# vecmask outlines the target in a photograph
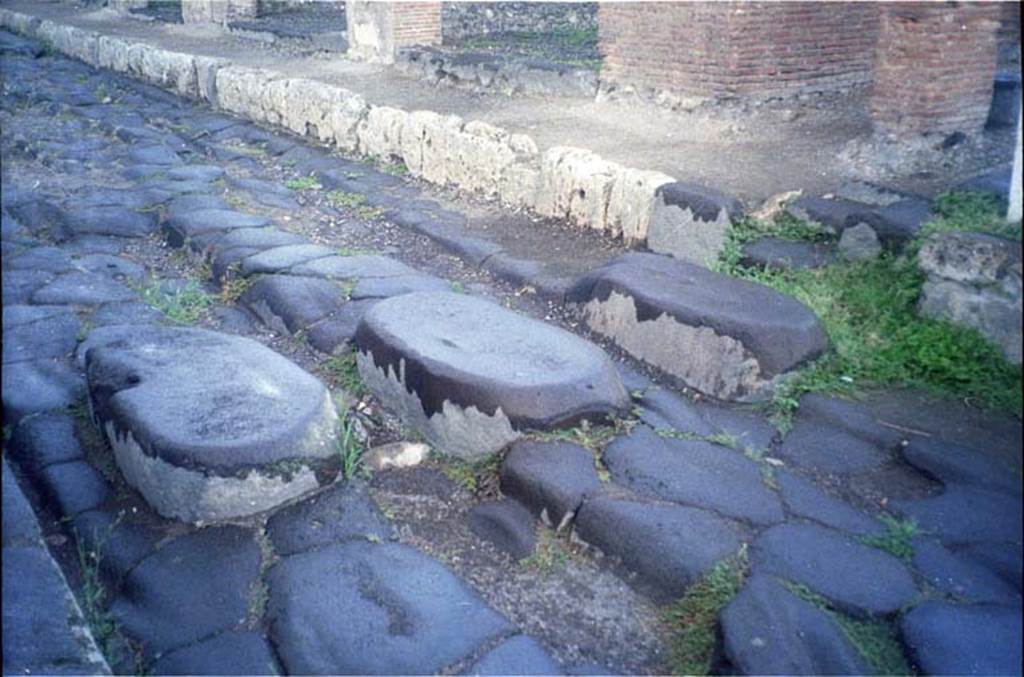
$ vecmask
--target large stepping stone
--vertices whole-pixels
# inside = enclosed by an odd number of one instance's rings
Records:
[[[521,430],[572,426],[583,419],[596,420],[628,406],[628,395],[608,357],[596,346],[564,330],[512,312],[490,302],[463,294],[447,292],[422,292],[398,296],[379,302],[364,315],[355,335],[358,368],[363,381],[409,425],[422,433],[431,444],[444,452],[472,460],[497,451],[519,437]]]
[[[643,582],[665,601],[677,599],[687,587],[695,582],[719,561],[735,553],[740,544],[740,531],[737,525],[703,510],[669,504],[656,504],[606,498],[586,500],[576,517],[575,532],[580,538],[609,555],[619,558],[628,569],[639,574]]]
[[[837,609],[859,617],[883,616],[897,612],[915,597],[917,589],[907,568],[896,558],[878,549],[863,545],[833,530],[806,524],[781,524],[764,531],[753,543],[752,554],[753,571],[777,576],[791,582],[804,585],[827,598]]]
[[[749,400],[767,396],[775,379],[825,352],[829,341],[812,311],[794,299],[761,285],[714,273],[702,267],[659,255],[631,253],[620,256],[578,280],[566,298],[581,305],[584,319],[591,328],[613,340],[630,353],[708,395],[727,400]]]
[[[611,442],[602,454],[602,459],[616,482],[644,496],[685,504],[761,525],[782,522],[784,515],[778,497],[765,485],[758,465],[737,451],[700,440],[685,440],[664,437],[645,427],[638,427],[631,435],[618,438]]]
[[[553,527],[560,527],[573,518],[586,497],[599,493],[602,487],[596,471],[594,454],[583,447],[565,442],[547,443],[520,440],[512,445],[504,460],[500,473],[502,492],[517,499],[537,513],[545,523]]]
[[[270,636],[288,674],[437,674],[445,667],[472,655],[481,645],[512,630],[503,617],[485,605],[472,590],[437,562],[404,545],[351,542],[289,557],[276,564],[268,573]]]
[[[106,434],[124,476],[160,514],[189,522],[209,522],[259,513],[315,489],[318,485],[314,470],[320,460],[334,454],[337,415],[326,388],[319,381],[278,354],[252,340],[203,330],[165,327],[129,326],[95,329],[87,339],[86,368],[93,414]]]
[[[872,671],[838,625],[824,612],[809,602],[802,600],[769,576],[754,575],[720,615],[724,654],[738,674],[755,675],[784,675],[865,674]]]
[[[1020,607],[985,606],[966,606],[930,600],[910,611],[901,621],[902,636],[920,670],[925,674],[976,675],[1020,675],[1022,658],[1022,623]]]

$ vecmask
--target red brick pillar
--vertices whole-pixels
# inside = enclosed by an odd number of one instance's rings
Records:
[[[986,121],[992,99],[996,60],[996,36],[1002,3],[944,2],[940,3],[893,3],[880,5],[881,17],[874,66],[874,82],[870,104],[876,127],[895,133],[976,133],[981,131]]]
[[[379,2],[368,0],[346,0],[346,18],[348,31],[349,55],[362,60],[392,63],[398,48],[417,45],[432,45],[441,43],[441,2]]]
[[[224,23],[235,19],[258,16],[258,0],[182,0],[182,18],[185,23]]]

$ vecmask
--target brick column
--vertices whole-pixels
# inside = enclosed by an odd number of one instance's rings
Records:
[[[949,133],[958,131],[971,134],[981,131],[987,118],[992,97],[996,62],[996,32],[1002,3],[882,3],[878,44],[874,62],[874,83],[870,104],[876,126],[885,131],[897,133]]]
[[[224,23],[233,19],[258,16],[258,0],[181,0],[182,12],[182,18],[185,23]]]
[[[139,9],[147,7],[148,3],[148,0],[108,0],[108,8],[121,13],[126,13],[133,9]]]
[[[366,0],[346,0],[346,14],[349,55],[355,59],[387,63],[393,63],[398,48],[417,45],[432,45],[441,43],[441,2],[382,2]]]

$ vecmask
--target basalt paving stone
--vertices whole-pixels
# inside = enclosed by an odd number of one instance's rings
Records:
[[[342,484],[336,484],[321,493],[279,511],[268,520],[267,532],[276,554],[282,557],[333,544],[354,540],[393,540],[397,537],[394,527],[384,516],[368,493],[365,482],[350,481]]]
[[[325,354],[333,354],[335,350],[351,341],[363,316],[377,301],[372,300],[349,301],[338,310],[311,325],[306,328],[306,339],[313,348]]]
[[[798,417],[792,428],[784,437],[779,453],[787,461],[797,467],[838,474],[852,474],[876,469],[891,458],[891,453],[873,442],[841,430],[826,422]]]
[[[82,376],[66,360],[33,360],[6,365],[2,371],[2,387],[5,423],[12,423],[29,413],[65,408],[79,401],[85,393],[85,385]]]
[[[112,447],[122,474],[160,514],[186,521],[213,521],[255,514],[318,488],[313,466],[332,454],[337,413],[323,384],[285,358],[253,340],[199,329],[137,326],[111,326],[92,331],[87,339],[86,366],[92,409]]]
[[[207,194],[186,194],[174,198],[167,204],[167,218],[174,218],[194,211],[210,209],[224,210],[228,210],[229,206],[223,199],[218,196]]]
[[[129,151],[129,159],[133,162],[140,164],[158,165],[167,167],[181,164],[182,160],[178,154],[170,148],[160,145],[141,147],[134,148]]]
[[[1003,491],[1012,496],[1019,496],[1021,492],[1021,477],[1019,471],[1000,456],[938,440],[926,438],[916,438],[900,451],[903,459],[919,470],[947,485],[954,484],[973,485],[983,489]]]
[[[218,250],[224,250],[239,247],[248,247],[260,249],[264,249],[304,243],[306,241],[302,236],[270,227],[262,228],[245,228],[231,231],[225,234],[215,241],[212,245]]]
[[[236,247],[228,249],[217,249],[212,258],[211,267],[211,274],[213,279],[219,282],[229,277],[236,276],[239,267],[242,260],[263,250],[261,248],[247,247]]]
[[[1024,555],[1020,543],[976,543],[964,546],[956,551],[959,555],[983,566],[1000,577],[1003,581],[1016,588],[1019,593],[1022,589],[1022,579],[1024,579]]]
[[[447,281],[432,275],[421,274],[390,277],[375,277],[360,279],[352,290],[350,295],[353,300],[378,299],[388,298],[418,292],[451,292],[451,284]]]
[[[48,412],[23,419],[13,430],[6,451],[23,466],[38,469],[53,464],[84,459],[84,453],[75,435],[75,424],[71,416],[63,412]]]
[[[90,465],[83,461],[73,461],[46,466],[39,474],[43,492],[55,507],[59,515],[72,517],[82,512],[100,507],[110,496],[110,487],[101,475]]]
[[[609,555],[619,558],[628,569],[638,574],[641,581],[665,601],[677,599],[689,585],[695,582],[719,561],[735,553],[740,544],[741,533],[735,524],[702,510],[670,504],[657,504],[607,498],[596,498],[585,501],[575,520],[575,533],[585,541]]]
[[[132,180],[147,179],[153,177],[166,175],[167,167],[162,165],[150,164],[135,164],[124,169],[122,173],[124,177]]]
[[[252,531],[234,526],[207,528],[178,538],[163,546],[133,569],[124,581],[122,592],[111,605],[110,612],[123,631],[141,642],[145,656],[151,659],[157,655],[243,624],[248,612],[250,590],[259,573],[260,551]]]
[[[258,278],[241,296],[239,301],[251,310],[269,327],[281,332],[294,333],[337,311],[346,304],[348,297],[343,287],[337,282],[313,278],[283,275],[269,275]]]
[[[640,426],[629,435],[612,440],[601,456],[616,482],[644,496],[690,505],[761,525],[783,522],[784,516],[778,497],[765,485],[758,465],[737,451],[703,441],[674,439],[665,437]]]
[[[784,503],[792,515],[816,521],[828,527],[858,535],[879,534],[886,530],[879,521],[856,510],[841,500],[831,496],[808,480],[786,471],[777,471],[775,475]]]
[[[430,674],[471,655],[484,643],[511,631],[508,621],[485,605],[473,591],[436,561],[404,545],[352,542],[288,557],[275,564],[268,573],[270,637],[288,673],[313,674]]]
[[[739,674],[759,675],[782,674],[796,675],[853,674],[869,674],[871,669],[834,620],[812,604],[799,598],[776,581],[766,576],[754,575],[721,613],[720,622],[723,651],[732,668]]]
[[[166,675],[275,675],[280,674],[272,649],[262,636],[254,632],[229,631],[191,646],[167,653],[154,663],[151,669],[153,674]]]
[[[2,359],[4,364],[27,360],[66,357],[74,351],[81,322],[75,314],[69,311],[30,323],[11,327],[5,326],[3,333]]]
[[[740,263],[745,266],[774,268],[775,269],[810,269],[823,267],[833,262],[835,258],[834,252],[828,247],[822,244],[792,241],[774,238],[764,238],[743,246]]]
[[[254,200],[262,205],[282,209],[298,209],[299,205],[288,189],[274,183],[258,179],[244,178],[232,178],[228,180],[232,186],[250,194]]]
[[[322,277],[333,279],[357,279],[415,275],[417,271],[401,262],[385,256],[366,254],[357,254],[350,256],[329,256],[293,266],[287,271],[292,274]]]
[[[610,359],[596,346],[562,329],[512,312],[485,300],[451,292],[421,292],[392,297],[373,306],[362,318],[355,337],[360,375],[374,393],[398,412],[405,423],[420,431],[435,447],[469,460],[499,450],[518,437],[520,429],[547,429],[572,425],[583,419],[598,420],[627,406],[628,396]]]
[[[628,352],[677,377],[701,392],[723,399],[742,399],[762,396],[775,376],[790,371],[827,350],[827,337],[814,313],[795,299],[758,284],[721,275],[701,267],[660,255],[628,253],[583,276],[570,291],[568,300],[582,305],[586,322],[592,329],[613,339]]]
[[[657,430],[671,430],[699,435],[711,435],[721,432],[705,420],[699,409],[692,401],[669,390],[658,388],[644,392],[641,402],[642,408],[640,420]]]
[[[229,209],[202,208],[189,211],[185,211],[169,217],[163,226],[169,245],[176,247],[180,247],[191,238],[201,234],[216,231],[228,231],[241,228],[256,228],[269,225],[270,221],[265,217],[234,211]]]
[[[917,589],[909,572],[899,560],[885,552],[857,542],[840,533],[826,528],[804,524],[781,524],[764,531],[752,544],[752,572],[773,575],[797,584],[802,584],[827,598],[840,610],[859,617],[883,616],[897,612],[917,595]]]
[[[81,196],[76,196],[68,200],[69,206],[80,208],[105,207],[117,207],[134,210],[149,208],[162,202],[164,195],[148,191],[141,191],[134,189],[121,189],[91,188]]]
[[[66,209],[60,240],[66,240],[81,235],[89,234],[104,235],[119,237],[146,237],[157,230],[157,221],[153,213],[144,213],[131,209],[116,206],[76,207]]]
[[[89,254],[76,259],[74,264],[81,270],[105,275],[115,280],[128,282],[135,285],[141,284],[146,276],[146,267],[122,257],[105,254]]]
[[[470,530],[479,537],[490,542],[516,560],[521,560],[531,555],[536,545],[535,525],[532,515],[522,504],[513,500],[482,501],[471,509],[468,519]]]
[[[466,673],[470,675],[558,675],[563,673],[559,665],[537,641],[525,635],[518,635],[503,642],[480,658]]]
[[[588,449],[566,442],[547,442],[517,441],[511,447],[505,457],[500,472],[502,493],[517,499],[527,506],[553,527],[560,527],[566,519],[573,516],[586,497],[595,495],[603,489],[596,471],[594,455]]]
[[[35,514],[31,506],[19,487],[6,459],[0,461],[2,467],[2,485],[0,519],[2,519],[2,544],[4,549],[10,546],[21,546],[26,545],[37,546],[41,544],[41,535]]]
[[[43,246],[29,249],[18,255],[4,258],[4,265],[7,270],[29,270],[42,271],[57,274],[76,269],[70,257],[62,248]]]
[[[128,301],[102,304],[90,315],[88,320],[90,327],[95,328],[112,325],[153,324],[164,321],[165,317],[160,311],[147,304],[136,301]]]
[[[980,564],[951,552],[932,539],[918,539],[914,544],[913,566],[934,587],[965,601],[994,603],[1011,605],[1020,603],[1020,594],[1019,590],[1003,581],[999,576]]]
[[[832,426],[855,437],[861,438],[880,448],[889,449],[896,448],[906,437],[907,433],[890,425],[884,425],[877,415],[865,402],[836,397],[831,397],[817,393],[809,393],[801,398],[797,416],[798,420],[811,420],[823,426]]]
[[[939,601],[927,601],[904,616],[900,624],[903,640],[909,649],[915,664],[925,674],[986,675],[1011,675],[1020,673],[1022,658],[1022,626],[1020,607],[980,606],[968,606]]]
[[[891,508],[904,517],[915,519],[919,528],[935,535],[946,544],[962,544],[988,541],[1020,543],[1022,528],[1022,505],[1019,497],[1012,497],[1002,492],[996,492],[967,485],[948,485],[944,492],[936,496],[915,500],[898,500],[890,502]]]
[[[103,254],[115,255],[121,253],[130,243],[130,239],[99,235],[83,235],[62,243],[61,248],[70,255]]]
[[[136,296],[134,292],[122,284],[104,275],[86,272],[71,272],[63,274],[34,292],[31,299],[33,303],[78,305],[87,306],[105,303],[135,300]]]
[[[238,335],[249,335],[255,333],[258,320],[250,313],[243,309],[235,307],[215,306],[210,312],[210,316],[217,324],[219,330]]]
[[[130,570],[155,551],[159,544],[167,538],[167,533],[156,524],[148,524],[139,516],[142,511],[127,511],[113,512],[102,510],[89,510],[76,515],[71,524],[76,539],[86,550],[97,554],[100,570],[109,584],[116,589]]]
[[[21,201],[5,204],[6,210],[31,232],[37,235],[44,233],[57,234],[63,226],[65,215],[61,209],[51,202],[40,197],[29,197]]]
[[[168,179],[179,181],[194,180],[209,182],[215,181],[225,175],[224,169],[216,165],[186,165],[169,169],[166,173]]]
[[[296,244],[272,248],[251,256],[242,261],[241,270],[243,275],[248,276],[258,274],[269,274],[281,272],[298,265],[317,259],[334,255],[335,251],[322,245],[306,244]]]
[[[27,304],[36,290],[53,280],[56,276],[52,273],[40,270],[25,270],[9,271],[5,270],[2,274],[2,293],[3,305]]]

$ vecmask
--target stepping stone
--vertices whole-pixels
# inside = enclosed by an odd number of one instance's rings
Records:
[[[74,351],[81,322],[73,312],[67,311],[31,323],[10,327],[4,326],[3,337],[2,360],[4,364],[26,360],[67,357]]]
[[[331,256],[335,253],[332,249],[320,245],[306,244],[298,244],[272,248],[251,256],[242,261],[241,270],[243,275],[248,276],[259,274],[270,274],[284,271],[293,266],[316,259]]]
[[[314,260],[294,266],[287,272],[292,274],[322,277],[333,279],[357,279],[402,276],[418,274],[416,270],[394,259],[378,255],[359,254],[350,256],[331,256]]]
[[[180,247],[195,236],[216,231],[228,231],[241,228],[257,228],[269,225],[270,221],[265,217],[238,212],[229,209],[207,208],[200,208],[176,214],[170,215],[164,227],[168,242],[171,246]]]
[[[251,310],[269,327],[283,334],[294,333],[341,309],[347,302],[348,298],[345,290],[340,283],[319,279],[285,275],[269,275],[257,279],[240,297],[240,302]]]
[[[232,675],[275,675],[280,674],[272,649],[261,635],[254,632],[229,631],[191,646],[172,651],[164,655],[151,666],[152,674],[169,675],[197,675],[201,674]]]
[[[670,504],[645,503],[607,498],[596,498],[585,501],[576,518],[575,535],[609,555],[619,558],[628,569],[639,574],[643,582],[660,598],[667,602],[676,599],[719,561],[734,554],[740,546],[740,532],[736,524],[702,510]]]
[[[584,499],[600,492],[603,487],[596,472],[594,454],[580,446],[564,442],[547,443],[520,440],[514,443],[506,455],[500,471],[502,493],[517,499],[530,508],[549,526],[560,528],[569,520],[573,518]]]
[[[73,272],[63,274],[34,292],[31,299],[33,303],[46,304],[60,304],[90,306],[105,303],[136,300],[136,294],[122,284],[111,279],[107,276],[88,272]]]
[[[85,385],[81,375],[64,360],[33,360],[14,363],[5,366],[2,371],[2,394],[4,409],[4,421],[13,423],[27,414],[54,409],[63,409],[80,401],[85,391]]]
[[[602,459],[616,482],[643,496],[690,505],[760,525],[772,524],[785,520],[781,504],[776,494],[765,485],[758,465],[737,451],[702,441],[665,438],[644,427],[638,427],[630,435],[614,439],[602,453]]]
[[[165,327],[129,326],[100,328],[90,333],[86,361],[92,411],[112,446],[117,463],[125,477],[161,515],[189,522],[209,522],[256,514],[306,493],[318,487],[315,470],[320,460],[333,455],[337,416],[327,390],[321,383],[289,361],[253,340],[203,330]]]
[[[22,465],[38,470],[52,464],[80,460],[84,459],[84,453],[75,435],[75,427],[73,419],[63,412],[48,412],[22,420],[14,429],[6,451]]]
[[[396,533],[392,525],[383,515],[369,494],[365,483],[349,481],[343,484],[336,484],[323,492],[291,506],[281,509],[268,520],[267,532],[276,554],[283,557],[321,547],[353,540],[395,540]]]
[[[900,624],[903,639],[922,674],[989,675],[1011,675],[1020,673],[1022,658],[1022,623],[1020,607],[980,606],[964,606],[938,601],[928,601],[915,608],[904,616]]]
[[[802,584],[825,597],[839,610],[861,618],[887,615],[897,612],[917,595],[917,590],[909,571],[898,559],[878,549],[863,545],[833,530],[811,525],[794,523],[774,526],[761,534],[752,544],[752,571],[773,575],[797,584]]]
[[[206,528],[178,538],[163,546],[133,569],[125,580],[121,594],[110,606],[110,613],[123,631],[140,641],[145,655],[149,660],[160,654],[192,643],[218,632],[234,628],[247,618],[251,588],[260,573],[260,551],[252,531],[235,526]]]
[[[626,253],[581,278],[568,293],[568,301],[580,304],[585,322],[595,331],[612,339],[628,352],[706,394],[724,400],[755,399],[766,396],[776,378],[823,354],[828,346],[826,334],[812,311],[796,300],[764,286],[715,273],[703,267],[652,254]]]
[[[770,577],[755,574],[721,613],[720,620],[723,651],[737,674],[756,675],[796,675],[869,674],[872,670],[835,621],[819,608],[795,595]]]
[[[563,673],[559,665],[537,641],[525,635],[517,635],[502,643],[487,653],[465,673],[471,675],[559,675]]]
[[[627,407],[629,398],[610,359],[596,346],[564,330],[517,314],[482,299],[450,292],[420,292],[395,297],[377,303],[364,316],[355,335],[358,368],[363,381],[384,402],[398,412],[405,424],[421,432],[435,448],[465,459],[477,459],[501,449],[520,436],[520,430],[568,427],[584,419],[596,420]]]
[[[1022,528],[1022,505],[1019,497],[1012,497],[1002,492],[996,492],[967,485],[949,485],[944,492],[936,496],[915,500],[899,500],[890,502],[891,507],[904,517],[914,519],[920,529],[935,534],[946,544],[963,544],[990,541],[1020,543]]]
[[[469,525],[472,532],[482,539],[490,542],[516,560],[521,560],[533,554],[536,543],[536,535],[533,517],[527,509],[515,500],[501,500],[497,501],[486,501],[474,506],[469,515]]]
[[[982,489],[1003,491],[1012,496],[1021,496],[1021,478],[1019,470],[988,453],[939,440],[926,438],[915,438],[900,452],[904,460],[931,477],[947,485],[958,484],[972,485]]]
[[[91,234],[130,238],[145,237],[155,232],[157,228],[157,221],[153,213],[144,213],[118,206],[101,206],[99,207],[76,207],[66,211],[60,239],[65,240],[81,235]]]
[[[825,245],[808,242],[792,241],[774,238],[764,238],[744,246],[740,262],[742,266],[777,269],[812,269],[827,266],[835,260],[835,254]]]
[[[471,589],[436,561],[404,545],[351,542],[288,557],[274,565],[268,573],[270,600],[268,608],[269,636],[289,674],[417,674],[438,673],[445,667],[472,655],[480,646],[509,632],[512,628],[506,619],[485,605]]]
[[[919,539],[914,545],[913,565],[918,571],[931,585],[960,599],[968,601],[1004,604],[1020,604],[1021,597],[1018,589],[1006,583],[997,575],[985,567],[971,560],[952,553],[936,541],[928,539]]]
[[[775,475],[784,502],[791,514],[818,522],[828,527],[858,535],[881,534],[886,530],[879,521],[856,510],[844,502],[829,495],[810,481],[786,471],[778,471]]]

